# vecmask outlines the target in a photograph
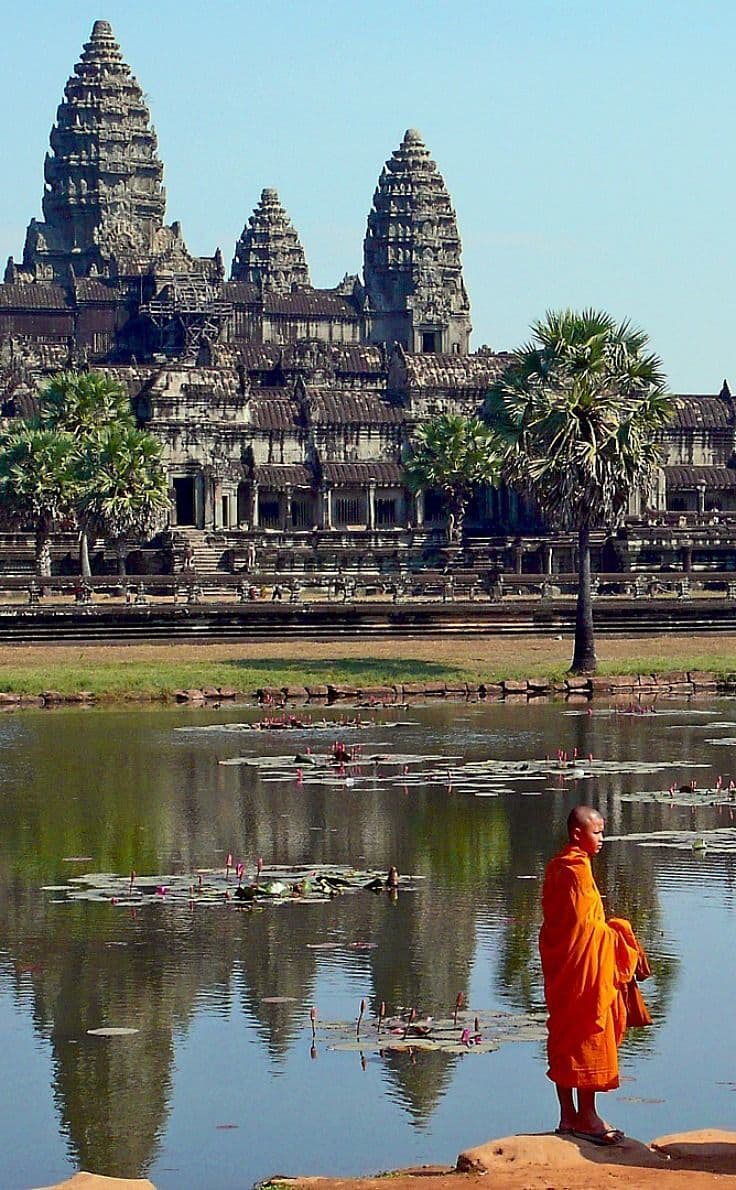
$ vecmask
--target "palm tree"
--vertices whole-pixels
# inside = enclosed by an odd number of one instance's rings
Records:
[[[54,521],[72,513],[74,497],[77,489],[76,456],[74,443],[70,435],[23,423],[5,432],[0,439],[0,516],[13,525],[33,523],[35,537],[35,567],[38,577],[49,577],[51,572],[50,539]]]
[[[161,446],[151,434],[127,425],[114,424],[83,442],[78,466],[80,484],[76,501],[77,514],[82,524],[111,538],[115,542],[119,574],[125,574],[124,541],[128,535],[148,535],[159,526],[169,506],[168,480],[161,458]]]
[[[547,312],[547,316],[532,326],[533,341],[516,351],[512,362],[489,391],[483,417],[505,443],[505,475],[512,484],[531,493],[544,515],[562,529],[578,533],[578,588],[573,673],[595,672],[596,662],[590,578],[590,532],[597,527],[613,528],[622,522],[631,492],[650,486],[661,458],[656,437],[675,412],[676,400],[666,392],[661,359],[648,350],[648,336],[627,321],[617,324],[609,314],[592,310],[578,311]]]
[[[54,375],[41,390],[39,395],[40,421],[45,428],[55,428],[69,432],[76,438],[80,438],[114,423],[135,426],[135,420],[127,392],[119,382],[100,373],[65,371]]]
[[[432,488],[442,492],[449,514],[449,540],[461,540],[467,506],[474,489],[483,483],[496,484],[500,475],[501,457],[496,435],[482,420],[453,414],[441,414],[419,428],[410,452],[404,460],[405,477],[411,490],[416,491]]]
[[[49,380],[39,394],[39,421],[45,428],[65,431],[73,437],[79,454],[79,461],[89,474],[95,473],[90,461],[95,442],[99,445],[108,428],[112,426],[135,428],[135,420],[128,395],[123,386],[112,378],[99,373],[66,371],[57,374]],[[91,514],[86,513],[87,501],[79,501],[74,509],[79,532],[79,561],[81,574],[88,578],[91,573],[89,554],[90,543],[99,531],[99,525]]]

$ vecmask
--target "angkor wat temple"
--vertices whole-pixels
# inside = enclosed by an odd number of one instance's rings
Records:
[[[470,306],[463,278],[456,216],[444,180],[417,131],[409,129],[380,172],[367,222],[362,275],[348,275],[332,289],[313,288],[302,244],[275,190],[265,188],[235,247],[228,276],[220,249],[208,258],[189,253],[179,223],[166,224],[162,165],[148,107],[107,22],[97,21],[63,93],[44,166],[43,219],[30,219],[21,261],[9,259],[0,291],[0,397],[5,418],[28,412],[42,378],[64,367],[90,367],[110,373],[126,385],[138,419],[162,439],[171,485],[170,545],[195,544],[199,564],[235,568],[254,561],[270,569],[341,564],[382,569],[448,560],[443,506],[433,492],[414,497],[404,486],[401,458],[416,426],[439,411],[478,412],[491,379],[509,358],[485,348],[470,352]],[[600,542],[597,564],[606,569],[644,565],[736,567],[729,513],[736,515],[736,418],[726,383],[718,394],[684,396],[666,441],[660,488],[644,516],[633,500],[631,524],[611,543]],[[571,567],[570,543],[546,530],[531,508],[509,491],[480,492],[466,521],[466,563],[548,571]]]

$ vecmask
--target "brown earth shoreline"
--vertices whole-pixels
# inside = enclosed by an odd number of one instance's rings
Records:
[[[490,1141],[461,1153],[455,1168],[431,1166],[396,1171],[366,1178],[273,1177],[261,1185],[266,1190],[382,1190],[389,1180],[393,1190],[480,1190],[487,1185],[502,1190],[615,1190],[626,1187],[643,1190],[711,1190],[720,1185],[736,1185],[736,1133],[712,1128],[660,1137],[648,1145],[627,1136],[618,1146],[603,1149],[583,1140],[549,1134],[512,1136]],[[122,1180],[81,1173],[47,1190],[155,1190],[148,1180]]]

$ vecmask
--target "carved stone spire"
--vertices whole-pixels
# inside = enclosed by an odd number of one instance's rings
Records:
[[[470,330],[470,308],[462,277],[461,246],[455,214],[445,183],[418,130],[408,129],[401,144],[383,168],[373,200],[364,245],[364,273],[367,296],[368,333],[371,341],[396,341],[413,351],[437,351],[467,353]]]
[[[278,293],[287,293],[296,288],[309,288],[311,284],[304,251],[296,232],[274,189],[263,189],[259,202],[237,242],[232,267],[232,280],[261,284],[263,289]]]
[[[50,137],[51,152],[45,159],[44,223],[33,219],[27,230],[22,270],[31,276],[66,282],[72,268],[75,275],[111,274],[113,257],[116,271],[134,271],[157,254],[177,247],[184,252],[177,227],[164,229],[165,192],[162,186],[163,167],[157,155],[157,141],[140,86],[124,61],[108,21],[97,20],[66,88]]]

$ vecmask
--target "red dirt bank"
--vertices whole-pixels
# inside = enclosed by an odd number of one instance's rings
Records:
[[[490,1141],[460,1155],[456,1169],[432,1167],[401,1171],[378,1177],[343,1179],[274,1177],[271,1182],[273,1189],[288,1186],[295,1190],[386,1190],[387,1180],[392,1190],[522,1190],[648,1190],[712,1190],[719,1186],[736,1186],[736,1132],[710,1129],[661,1137],[648,1145],[628,1137],[618,1146],[607,1149],[582,1141],[548,1134],[508,1137]],[[154,1190],[150,1181],[118,1180],[81,1173],[50,1190]]]
[[[614,1148],[600,1148],[583,1141],[549,1135],[514,1136],[492,1141],[459,1155],[457,1170],[430,1168],[392,1173],[389,1178],[391,1190],[520,1190],[619,1190],[711,1190],[720,1185],[736,1185],[736,1133],[710,1129],[659,1138],[649,1146],[630,1138]],[[386,1190],[386,1176],[378,1178],[342,1179],[273,1179],[280,1184],[312,1190]]]

